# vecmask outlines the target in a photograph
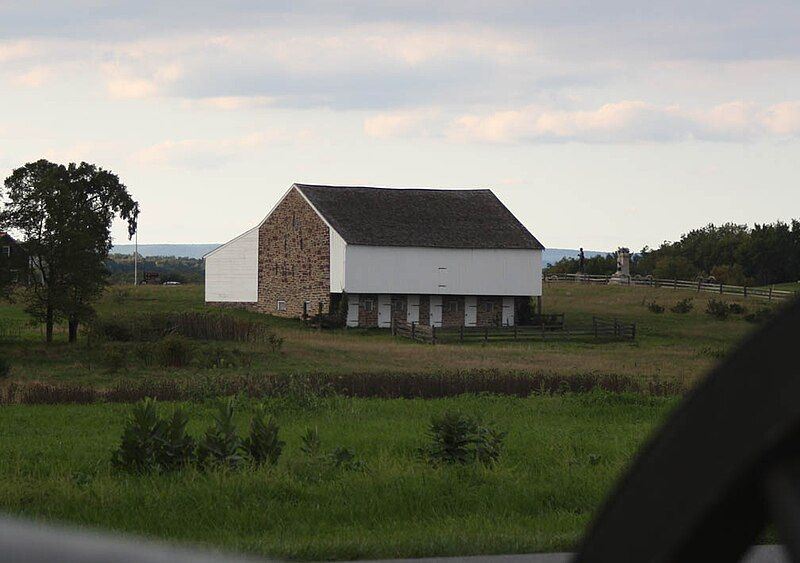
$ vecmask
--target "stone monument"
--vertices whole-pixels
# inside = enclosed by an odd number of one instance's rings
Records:
[[[630,270],[630,249],[623,247],[619,247],[616,253],[617,259],[617,270],[611,277],[609,281],[610,284],[629,284],[631,279]]]

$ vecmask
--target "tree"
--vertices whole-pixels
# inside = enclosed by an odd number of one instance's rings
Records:
[[[69,325],[69,341],[74,342],[77,338],[79,324],[93,314],[92,302],[98,298],[105,285],[108,272],[103,264],[111,247],[111,227],[114,217],[118,216],[127,222],[129,238],[135,233],[139,208],[115,174],[88,163],[61,165],[43,159],[14,170],[5,181],[5,206],[0,215],[0,225],[23,234],[23,246],[31,261],[34,280],[29,289],[28,312],[46,325],[46,341],[52,342],[54,322],[65,317]]]

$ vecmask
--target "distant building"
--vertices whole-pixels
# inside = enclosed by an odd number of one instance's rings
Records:
[[[15,284],[21,284],[26,282],[28,270],[28,261],[21,245],[6,232],[0,231],[0,285],[4,285],[6,281]]]
[[[294,184],[260,224],[205,256],[205,296],[206,302],[245,306],[273,315],[297,317],[335,310],[346,294],[348,326],[389,327],[393,318],[437,326],[458,326],[513,325],[520,309],[534,296],[541,296],[542,245],[489,190],[392,189],[365,187],[341,187]]]

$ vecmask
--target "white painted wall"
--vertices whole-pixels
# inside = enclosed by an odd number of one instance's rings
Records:
[[[343,238],[332,228],[329,227],[330,253],[330,291],[333,293],[341,293],[345,288],[345,256],[347,245]]]
[[[213,251],[205,256],[205,302],[256,302],[258,297],[258,227],[252,229]]]
[[[386,247],[346,245],[344,286],[347,293],[394,293],[470,295],[542,295],[542,250],[492,249],[461,249]]]

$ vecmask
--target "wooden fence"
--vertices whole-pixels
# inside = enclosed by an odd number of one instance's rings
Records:
[[[738,286],[711,282],[679,280],[675,279],[641,278],[632,277],[621,285],[654,287],[691,290],[698,292],[702,292],[736,296],[746,298],[750,297],[769,300],[783,300],[791,298],[800,292],[775,289],[771,286],[767,287],[758,287]],[[545,283],[558,282],[564,282],[594,284],[608,284],[611,276],[604,276],[573,274],[550,274],[543,277]]]
[[[393,324],[393,334],[397,336],[428,343],[492,341],[545,340],[584,339],[589,338],[599,340],[635,340],[637,328],[635,323],[621,323],[616,320],[606,320],[594,317],[590,325],[565,326],[562,314],[555,323],[523,326],[447,327],[433,327],[412,322],[398,321]]]
[[[19,339],[21,336],[23,327],[23,323],[19,321],[13,321],[7,320],[5,321],[0,321],[0,339]]]

